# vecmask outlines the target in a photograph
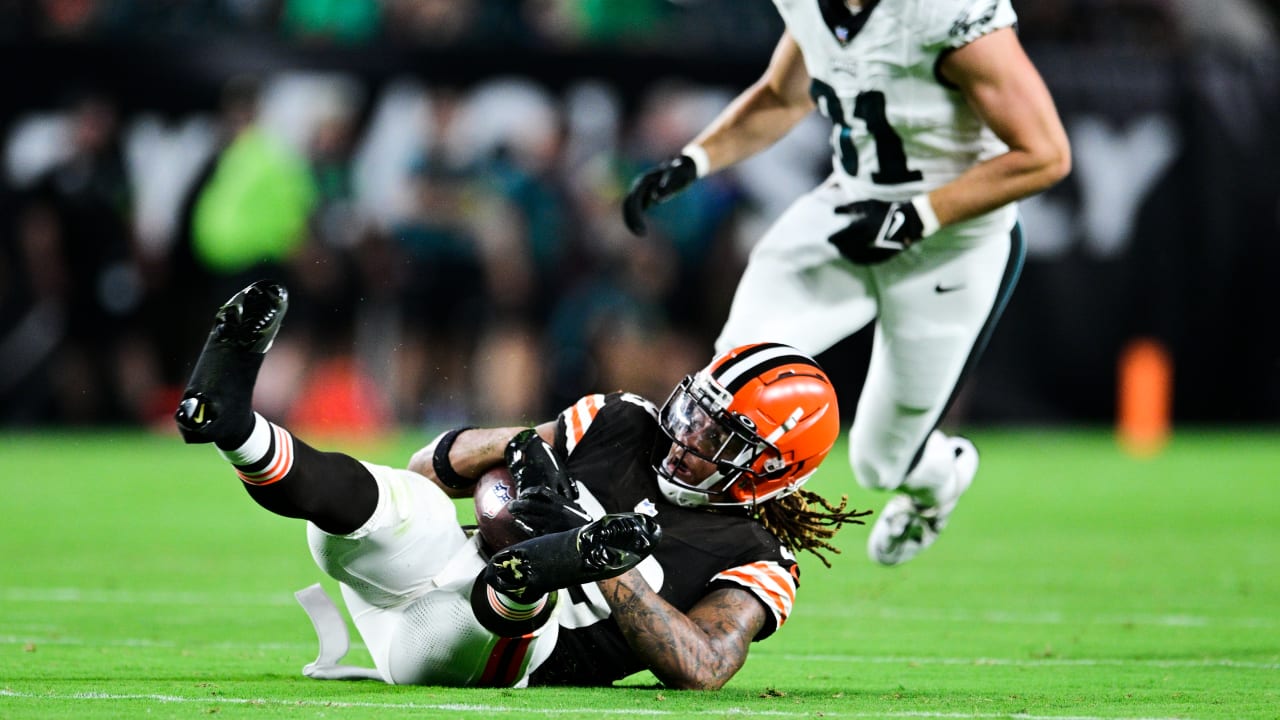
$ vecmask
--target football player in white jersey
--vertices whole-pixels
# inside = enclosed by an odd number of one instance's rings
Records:
[[[258,281],[222,305],[174,417],[186,443],[214,443],[256,503],[277,515],[306,520],[307,539],[317,565],[339,584],[348,612],[374,660],[374,669],[339,664],[350,643],[343,617],[318,585],[298,593],[320,636],[321,656],[303,672],[318,679],[375,678],[391,683],[469,686],[604,685],[646,668],[673,688],[721,688],[743,666],[751,643],[771,636],[791,614],[801,574],[795,553],[807,549],[821,558],[837,528],[862,516],[802,488],[826,457],[841,430],[832,383],[813,359],[776,342],[731,349],[679,384],[662,408],[631,393],[590,394],[539,427],[458,428],[445,432],[413,456],[407,470],[363,462],[342,453],[319,451],[252,410],[252,396],[259,368],[287,310],[287,291],[275,283]],[[449,497],[472,497],[480,476],[503,465],[510,470],[516,497],[505,504],[523,539],[490,547],[483,532],[467,537]]]
[[[906,562],[932,543],[977,472],[977,452],[967,439],[945,435],[937,427],[964,376],[977,360],[1016,283],[1025,251],[1015,201],[1046,189],[1070,172],[1070,146],[1048,89],[1017,39],[1015,14],[1009,0],[774,0],[786,27],[766,71],[678,154],[637,178],[623,204],[625,224],[638,235],[646,231],[642,211],[673,196],[698,178],[732,165],[775,143],[815,108],[832,121],[833,172],[820,186],[798,199],[771,227],[753,250],[715,348],[765,340],[786,343],[815,356],[874,321],[876,326],[870,365],[850,433],[849,459],[858,482],[867,488],[896,491],[868,535],[869,557],[887,566]]]

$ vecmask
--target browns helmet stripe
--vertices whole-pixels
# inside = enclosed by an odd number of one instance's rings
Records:
[[[792,347],[776,343],[762,343],[726,360],[712,371],[711,376],[731,393],[736,393],[752,379],[773,368],[788,364],[802,364],[821,370],[812,358],[799,353]]]

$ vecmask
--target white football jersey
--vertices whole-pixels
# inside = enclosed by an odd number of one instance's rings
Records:
[[[1017,18],[1009,0],[863,0],[861,12],[851,12],[842,0],[774,0],[787,28],[801,50],[812,82],[810,91],[822,113],[832,120],[833,169],[850,198],[873,198],[888,201],[903,200],[946,183],[977,162],[1007,152],[1007,148],[970,108],[961,94],[938,76],[937,65],[945,54],[994,30],[1014,25]]]

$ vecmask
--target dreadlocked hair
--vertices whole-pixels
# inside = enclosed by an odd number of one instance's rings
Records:
[[[871,510],[859,511],[855,509],[846,511],[848,500],[847,495],[842,495],[838,507],[815,492],[801,489],[792,494],[757,505],[756,514],[761,523],[787,547],[794,552],[807,551],[815,555],[830,569],[831,564],[822,551],[828,551],[839,554],[840,550],[827,541],[845,524],[865,524],[860,518],[871,514]]]

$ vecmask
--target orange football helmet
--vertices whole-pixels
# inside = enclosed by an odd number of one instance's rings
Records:
[[[738,347],[721,354],[696,374],[685,377],[660,410],[659,422],[669,444],[656,454],[655,465],[659,487],[668,500],[683,506],[750,506],[795,492],[807,481],[833,447],[840,430],[837,397],[829,378],[812,358],[789,346],[775,343],[758,343]],[[681,479],[674,468],[686,452],[717,466],[705,480]]]

